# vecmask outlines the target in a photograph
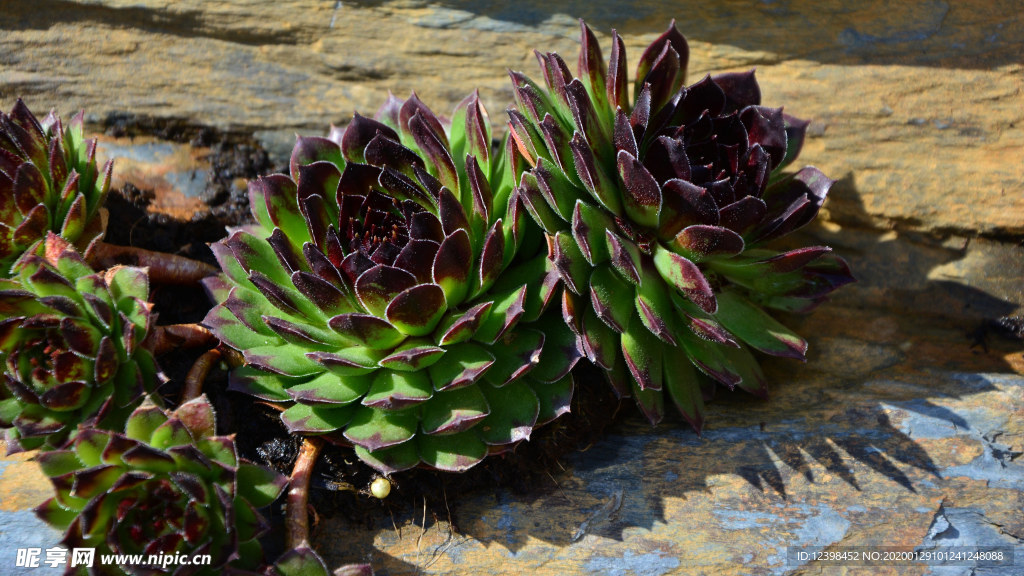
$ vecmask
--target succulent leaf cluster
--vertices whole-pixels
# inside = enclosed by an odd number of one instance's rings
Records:
[[[290,175],[274,174],[249,183],[251,210],[257,224],[212,246],[225,276],[205,283],[218,304],[203,322],[225,343],[243,352],[246,364],[232,373],[231,387],[263,399],[290,405],[281,416],[292,433],[326,435],[354,444],[358,458],[387,473],[419,465],[459,472],[528,438],[532,429],[567,411],[574,386],[569,371],[580,356],[577,339],[557,314],[544,314],[558,287],[558,279],[514,189],[513,173],[526,167],[516,147],[506,142],[503,154],[493,154],[488,116],[475,93],[456,106],[451,122],[444,123],[414,95],[404,102],[392,96],[372,119],[357,114],[345,130],[333,129],[328,138],[300,137],[291,156]]]
[[[123,433],[91,428],[83,429],[67,449],[45,452],[36,458],[54,486],[56,495],[35,510],[44,521],[65,531],[63,543],[68,546],[95,548],[98,554],[211,555],[211,563],[189,574],[222,574],[229,568],[252,570],[262,567],[262,553],[257,539],[268,528],[257,509],[272,503],[288,482],[284,476],[239,458],[232,437],[216,435],[215,415],[204,395],[168,412],[148,403],[139,407],[128,417]],[[163,573],[157,565],[121,567],[128,573],[151,574]],[[186,567],[168,566],[166,572]]]
[[[16,279],[0,279],[0,359],[3,363],[3,384],[0,388],[0,427],[7,428],[8,449],[60,448],[81,424],[119,429],[132,409],[141,402],[144,391],[154,385],[159,373],[151,353],[142,345],[153,322],[146,271],[142,269],[118,266],[96,274],[69,242],[51,232],[45,238],[44,255],[32,254],[24,258]]]
[[[84,113],[76,114],[67,125],[52,111],[40,122],[19,98],[9,113],[0,113],[0,276],[9,277],[21,256],[35,252],[41,245],[48,231],[59,234],[84,253],[90,244],[102,236],[105,228],[105,216],[102,208],[110,186],[112,164],[108,161],[101,170],[96,165],[96,140],[85,140],[83,125]]]
[[[786,251],[773,250],[768,243],[806,225],[815,217],[833,181],[811,166],[787,175],[781,171],[797,157],[808,124],[761,104],[761,94],[753,72],[712,75],[686,87],[688,44],[673,24],[640,55],[632,99],[628,93],[625,45],[614,32],[607,66],[593,32],[581,20],[582,42],[576,78],[558,54],[537,52],[544,85],[511,71],[516,105],[508,110],[510,134],[529,165],[517,187],[530,214],[552,239],[554,262],[567,288],[563,306],[566,320],[581,335],[587,356],[606,371],[609,381],[623,395],[632,394],[648,419],[655,423],[662,418],[666,394],[698,431],[703,424],[703,374],[724,385],[763,395],[766,379],[751,351],[803,360],[807,343],[763,310],[804,312],[821,303],[829,292],[853,280],[846,263],[826,247],[815,246]]]

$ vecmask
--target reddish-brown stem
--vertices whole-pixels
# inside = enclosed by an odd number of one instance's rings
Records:
[[[160,355],[177,348],[190,348],[212,346],[218,339],[207,329],[197,324],[174,324],[176,325],[156,326],[147,337],[144,345],[150,349],[155,355]]]
[[[309,531],[308,504],[309,488],[314,466],[322,446],[322,442],[318,439],[306,437],[303,441],[290,478],[290,487],[287,495],[285,516],[286,534],[286,544],[289,549],[293,549],[303,542],[308,540],[310,535]]]
[[[200,279],[219,273],[217,268],[203,262],[176,255],[151,251],[139,248],[115,245],[100,241],[93,244],[87,255],[89,263],[95,268],[104,269],[116,265],[127,265],[149,268],[149,277],[153,282],[167,284],[196,284]]]
[[[213,367],[221,358],[221,354],[219,350],[215,348],[208,351],[201,355],[195,362],[189,371],[185,379],[184,387],[181,398],[181,402],[183,403],[196,398],[201,395],[204,382],[208,374]]]

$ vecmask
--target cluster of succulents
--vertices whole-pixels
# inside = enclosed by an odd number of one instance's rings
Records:
[[[191,574],[222,574],[228,568],[255,570],[265,565],[257,538],[269,528],[257,509],[273,502],[288,483],[284,476],[239,457],[232,436],[217,436],[215,413],[204,395],[168,412],[151,404],[143,404],[130,415],[122,433],[94,428],[83,430],[66,449],[47,451],[36,458],[55,486],[56,495],[36,509],[41,518],[66,532],[63,542],[70,547],[93,548],[97,554],[182,555],[210,555],[209,563]],[[148,573],[159,572],[159,566],[126,567]],[[180,566],[168,566],[165,571],[172,572]]]
[[[10,277],[14,266],[23,255],[36,253],[48,231],[56,233],[75,245],[82,252],[103,235],[105,224],[103,205],[110,187],[112,163],[108,162],[102,169],[98,169],[96,159],[96,141],[84,139],[83,114],[79,113],[65,126],[53,111],[40,122],[19,98],[8,114],[0,112],[0,276]]]
[[[617,392],[632,395],[651,423],[662,419],[666,395],[696,429],[702,428],[705,379],[763,395],[766,379],[751,351],[803,360],[807,343],[763,310],[809,311],[831,291],[853,280],[845,261],[820,246],[784,251],[769,248],[768,243],[811,222],[833,182],[812,166],[787,175],[782,172],[799,153],[807,123],[763,105],[753,72],[718,75],[685,87],[688,45],[674,23],[641,54],[632,99],[627,94],[625,43],[614,33],[607,67],[593,32],[583,23],[577,78],[558,54],[537,52],[545,86],[512,71],[516,107],[508,109],[511,136],[531,167],[523,173],[518,189],[531,215],[553,241],[552,259],[569,293],[566,319],[582,339],[588,358],[603,369]]]
[[[166,554],[183,551],[210,555],[215,564],[204,573],[221,573],[223,567],[265,569],[257,539],[265,526],[256,509],[273,501],[288,481],[279,474],[239,459],[231,437],[215,436],[213,413],[205,399],[184,403],[170,415],[151,403],[140,407],[146,398],[161,405],[156,389],[164,380],[153,353],[161,338],[179,342],[189,330],[163,332],[152,309],[148,268],[115,265],[96,270],[84,256],[100,244],[106,222],[103,205],[110,185],[111,164],[97,171],[95,141],[85,141],[81,113],[66,128],[53,112],[41,124],[20,99],[8,114],[0,114],[0,314],[0,361],[4,365],[0,390],[0,429],[5,429],[7,452],[40,449],[37,461],[52,480],[57,495],[36,510],[42,519],[65,530],[64,545],[117,553]],[[105,567],[101,570],[132,573],[133,567]],[[159,265],[160,255],[149,253],[147,260]],[[293,574],[285,566],[278,573]]]
[[[353,444],[359,458],[387,474],[421,464],[442,470],[462,471],[528,437],[533,429],[567,411],[574,385],[569,372],[580,355],[575,337],[556,313],[544,313],[556,294],[557,278],[536,235],[530,239],[525,214],[514,188],[513,173],[522,156],[510,145],[505,156],[491,154],[488,116],[474,93],[457,107],[447,127],[414,95],[405,102],[391,97],[374,119],[356,115],[345,131],[333,130],[329,138],[300,137],[291,156],[290,175],[272,175],[250,183],[251,209],[257,224],[212,246],[225,275],[205,282],[218,303],[203,322],[226,344],[243,352],[246,365],[233,372],[231,388],[286,406],[281,419],[294,434],[327,435]]]
[[[144,269],[118,266],[96,274],[67,240],[51,232],[44,239],[44,255],[32,254],[22,260],[16,279],[0,279],[0,359],[4,364],[3,384],[0,390],[0,427],[7,428],[8,449],[60,448],[74,435],[80,424],[117,428],[160,379],[152,353],[143,345],[152,325],[151,305],[147,302],[149,287]]]
[[[210,554],[214,562],[196,573],[328,574],[328,570],[308,544],[307,499],[310,478],[322,441],[352,446],[358,458],[385,476],[417,466],[459,473],[528,439],[534,430],[568,412],[576,389],[572,369],[584,357],[601,369],[619,397],[632,396],[652,424],[662,420],[667,400],[699,431],[704,423],[704,398],[718,384],[763,395],[767,381],[754,353],[804,360],[807,342],[767,312],[808,312],[853,278],[844,260],[822,245],[780,250],[776,241],[813,221],[833,182],[812,166],[786,173],[802,147],[807,123],[764,105],[753,72],[716,75],[686,86],[688,44],[673,24],[641,54],[630,98],[624,42],[614,33],[607,65],[592,31],[583,22],[577,77],[558,54],[537,52],[544,84],[510,71],[515,104],[507,110],[509,131],[499,146],[493,146],[489,117],[475,92],[461,102],[448,120],[436,115],[414,95],[404,101],[391,96],[372,119],[358,114],[325,137],[298,137],[287,171],[249,182],[252,223],[210,246],[221,271],[177,260],[158,273],[161,254],[134,254],[147,268],[108,265],[126,249],[102,245],[111,166],[97,169],[95,141],[85,141],[81,113],[66,127],[53,112],[40,123],[20,100],[0,120],[0,355],[4,368],[0,416],[10,450],[41,448],[39,459],[57,494],[37,509],[42,519],[65,530],[65,544],[119,554]],[[258,544],[266,526],[257,509],[278,499],[288,479],[238,456],[232,436],[218,436],[212,407],[205,396],[179,398],[176,410],[164,410],[149,281],[192,283],[201,279],[214,304],[202,324],[221,342],[202,366],[232,349],[240,353],[227,387],[277,408],[288,431],[305,439],[287,500],[290,551],[269,565]],[[385,498],[392,484],[381,476],[369,492]],[[346,574],[372,574],[367,565],[351,565]]]

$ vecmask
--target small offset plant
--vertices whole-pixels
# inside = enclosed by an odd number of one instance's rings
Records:
[[[291,432],[304,435],[324,435],[353,444],[360,459],[386,474],[421,464],[446,471],[462,471],[530,436],[531,430],[567,411],[574,386],[569,371],[580,356],[576,338],[557,314],[543,314],[559,286],[536,228],[527,228],[528,218],[514,190],[513,174],[524,168],[518,149],[507,144],[505,156],[493,155],[487,114],[474,93],[456,108],[451,123],[445,126],[415,95],[403,102],[392,96],[373,120],[357,114],[345,131],[333,129],[329,138],[300,137],[291,156],[290,175],[272,175],[250,183],[251,210],[258,224],[212,246],[225,277],[205,281],[217,304],[204,322],[223,342],[243,353],[246,365],[232,372],[231,388],[286,406],[280,417]]]
[[[29,254],[19,267],[17,278],[0,280],[0,358],[4,365],[4,384],[0,391],[0,427],[7,428],[8,450],[61,447],[81,424],[117,429],[159,379],[158,369],[150,351],[142,344],[152,330],[151,304],[147,302],[149,286],[145,269],[118,266],[96,274],[67,240],[51,232],[46,237],[42,255]]]
[[[751,351],[804,360],[807,343],[764,311],[806,312],[821,302],[829,292],[853,280],[846,263],[826,247],[815,246],[782,252],[769,247],[769,243],[808,224],[815,216],[833,182],[812,166],[785,175],[800,149],[807,124],[763,105],[753,72],[718,75],[685,87],[688,45],[674,23],[641,54],[630,100],[624,42],[614,33],[607,67],[593,32],[581,21],[582,42],[576,78],[556,53],[537,53],[544,79],[543,87],[520,73],[511,72],[516,106],[508,110],[511,135],[530,167],[522,176],[518,189],[530,213],[552,239],[554,262],[567,288],[565,316],[583,340],[587,356],[603,369],[617,392],[632,395],[651,423],[662,419],[666,395],[698,431],[703,423],[702,373],[730,388],[737,386],[755,394],[765,394],[765,377]]]
[[[284,476],[238,457],[232,436],[217,436],[214,411],[203,395],[169,413],[149,403],[137,408],[127,420],[123,433],[91,428],[82,429],[68,448],[40,454],[36,459],[53,484],[57,495],[39,506],[35,512],[50,525],[65,531],[63,542],[68,547],[96,548],[97,558],[105,553],[177,556],[211,555],[209,566],[187,566],[188,574],[217,575],[232,570],[255,570],[264,567],[262,550],[257,539],[268,527],[257,509],[273,503],[288,482]],[[128,574],[182,573],[183,566],[122,566]]]
[[[110,185],[112,164],[108,162],[99,170],[96,161],[96,141],[84,139],[83,114],[79,112],[66,127],[53,111],[40,122],[19,98],[9,113],[0,113],[0,276],[10,277],[17,261],[24,255],[36,252],[49,231],[59,234],[83,253],[104,234],[106,218],[103,207]]]

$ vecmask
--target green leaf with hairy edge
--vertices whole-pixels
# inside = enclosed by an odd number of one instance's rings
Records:
[[[282,184],[274,189],[277,193],[267,194],[267,204],[269,216],[295,246],[301,247],[303,243],[311,240],[304,218],[296,203],[297,191],[294,184],[288,179],[282,178],[277,181]],[[272,261],[277,264],[276,258]]]
[[[263,316],[278,318],[299,324],[304,324],[306,320],[279,310],[268,301],[265,296],[255,289],[246,288],[247,284],[232,287],[229,296],[233,300],[240,300],[236,306],[239,315],[239,320],[259,333],[272,338],[279,338],[262,319]]]
[[[484,383],[479,384],[491,409],[490,415],[475,428],[484,442],[490,445],[505,445],[529,439],[539,417],[540,403],[532,388],[523,381],[517,381],[500,388]]]
[[[739,387],[757,396],[764,397],[767,393],[767,380],[760,365],[747,348],[741,344],[741,348],[721,347],[724,355],[731,366],[740,377]]]
[[[260,523],[256,510],[250,503],[236,494],[232,503],[234,511],[234,528],[240,545],[245,542],[249,541],[258,536],[258,530]],[[263,555],[257,550],[257,558]],[[240,547],[239,551],[240,555],[242,551]],[[251,560],[247,558],[245,560]]]
[[[630,371],[640,388],[644,390],[662,390],[662,371],[661,367],[664,345],[645,327],[635,326],[621,334],[621,346],[623,354]]]
[[[415,410],[399,411],[395,412],[375,409],[367,407],[360,407],[344,432],[344,436],[350,441],[372,451],[397,445],[407,441],[415,436],[418,428],[418,417]]]
[[[66,530],[75,519],[79,517],[79,511],[65,508],[59,504],[55,498],[50,498],[34,510],[36,515],[49,525],[60,530]]]
[[[688,330],[678,330],[677,336],[691,361],[699,369],[712,378],[732,389],[740,381],[741,377],[731,364],[725,353],[730,347],[707,341]]]
[[[248,274],[224,243],[218,242],[210,245],[210,249],[215,255],[225,277],[229,279],[234,286],[248,286]]]
[[[144,442],[148,442],[155,430],[167,421],[167,417],[163,411],[154,405],[143,405],[134,411],[128,418],[125,429],[125,435],[131,439]]]
[[[250,363],[258,367],[265,367],[276,372],[290,376],[307,376],[323,372],[323,366],[305,356],[306,350],[298,346],[287,344],[280,346],[260,346],[244,350],[245,359]]]
[[[416,442],[418,446],[421,460],[425,463],[442,471],[455,472],[463,472],[480,462],[487,454],[488,449],[486,444],[479,438],[473,430],[446,436],[436,436],[422,435],[418,436]]]
[[[417,371],[427,368],[437,362],[446,352],[445,348],[434,346],[430,340],[424,339],[409,339],[392,351],[389,355],[377,362],[382,367],[404,372]]]
[[[196,443],[196,447],[205,455],[209,458],[230,468],[236,467],[238,463],[238,456],[235,449],[235,444],[230,438],[220,436],[200,440]]]
[[[358,346],[344,348],[328,353],[311,353],[313,358],[317,359],[333,373],[341,375],[359,375],[371,373],[379,369],[378,362],[387,354],[387,350],[379,350]]]
[[[607,261],[610,256],[605,234],[606,230],[615,229],[615,222],[606,212],[579,199],[574,208],[572,218],[572,233],[584,256],[593,266]]]
[[[445,291],[435,284],[420,284],[404,291],[396,296],[387,306],[386,313],[389,322],[402,333],[411,336],[425,336],[431,333],[438,324],[447,310]]]
[[[296,404],[281,413],[281,419],[291,433],[306,433],[313,434],[333,432],[342,428],[352,420],[352,416],[357,410],[356,405],[349,405],[345,406]]]
[[[422,411],[422,433],[432,435],[448,435],[467,430],[489,414],[489,407],[485,397],[478,387],[473,386],[464,387],[435,394],[429,403],[424,404]]]
[[[524,304],[527,286],[523,285],[518,288],[504,294],[493,292],[494,303],[487,318],[481,325],[474,337],[475,340],[490,344],[496,341],[499,337],[516,324],[524,312]]]
[[[255,220],[265,233],[264,237],[268,237],[272,232],[275,226],[270,216],[263,186],[255,181],[250,181],[248,185],[248,193],[250,210]]]
[[[562,220],[567,222],[572,219],[573,210],[575,205],[580,198],[576,188],[561,170],[553,161],[543,158],[539,158],[534,172],[542,175],[536,179],[541,193],[553,210]]]
[[[540,315],[546,298],[544,282],[548,270],[552,266],[546,255],[541,254],[526,261],[515,265],[501,273],[488,292],[492,295],[520,289],[525,284],[528,288],[523,302],[524,310],[524,321],[531,321]],[[550,288],[555,289],[557,285]]]
[[[78,278],[94,274],[94,272],[84,261],[78,254],[72,257],[62,257],[58,258],[56,265],[59,272],[67,278]]]
[[[723,290],[717,297],[719,306],[715,316],[727,329],[755,349],[767,354],[804,360],[807,348],[807,342],[788,328],[732,290]]]
[[[252,330],[244,324],[238,321],[234,315],[224,305],[217,305],[211,309],[207,316],[203,321],[203,325],[209,328],[220,339],[235,349],[244,350],[260,347],[281,345],[285,342],[278,335],[268,336]]]
[[[655,273],[644,274],[641,284],[637,289],[634,302],[636,311],[645,327],[661,340],[672,346],[678,345],[674,337],[676,330],[676,312],[669,295],[672,289]]]
[[[663,419],[664,415],[664,397],[662,392],[651,388],[641,389],[635,379],[629,378],[632,395],[638,407],[651,424],[655,425]]]
[[[75,452],[80,460],[87,467],[96,466],[102,463],[102,454],[106,447],[111,436],[111,433],[95,429],[85,429],[75,436],[73,447]]]
[[[555,313],[549,313],[530,326],[545,334],[544,345],[538,363],[529,373],[529,379],[547,383],[552,383],[562,380],[569,372],[581,356],[582,351],[578,336],[572,331],[559,314]]]
[[[318,404],[337,405],[349,404],[361,398],[369,389],[373,380],[373,375],[340,375],[330,372],[325,372],[304,383],[288,387],[286,393],[293,401],[314,405]]]
[[[292,286],[290,275],[281,263],[269,242],[246,232],[236,232],[225,241],[229,248],[234,245],[241,253],[243,257],[239,257],[232,249],[232,255],[247,272],[257,270],[265,275],[277,285],[283,288]],[[249,286],[248,282],[243,282],[243,286]],[[302,226],[305,231],[304,222]],[[248,269],[245,264],[249,264]]]
[[[663,359],[664,377],[664,386],[677,409],[698,433],[703,429],[705,408],[699,380],[701,377],[692,363],[688,361],[684,354],[666,354]]]
[[[415,442],[408,442],[392,447],[371,452],[361,446],[356,445],[354,449],[358,458],[372,467],[386,474],[390,474],[406,470],[417,466],[420,461],[418,447]]]
[[[490,348],[495,357],[495,362],[485,376],[486,380],[496,386],[502,386],[514,381],[528,373],[539,363],[545,340],[545,335],[540,331],[527,328],[519,328],[509,332],[501,339],[501,343]]]
[[[532,377],[527,379],[534,391],[540,403],[537,426],[545,424],[570,411],[572,398],[575,386],[574,379],[570,372],[558,381],[551,383],[536,382]]]
[[[571,234],[565,231],[561,231],[556,234],[554,239],[555,247],[553,259],[556,267],[561,273],[563,280],[574,293],[581,294],[586,288],[591,267]]]
[[[280,402],[287,401],[291,398],[285,391],[284,383],[288,378],[280,375],[259,370],[250,366],[243,366],[233,369],[229,377],[229,389],[242,391],[248,394],[262,399]]]
[[[265,467],[243,462],[237,470],[237,483],[238,494],[256,508],[260,508],[269,505],[281,494],[287,484],[287,478],[280,474]]]
[[[114,298],[120,300],[121,298],[134,297],[144,301],[148,299],[149,295],[149,285],[148,276],[142,269],[131,267],[121,267],[116,269],[114,273],[110,275],[108,282],[110,291]]]
[[[493,302],[483,302],[465,311],[450,311],[435,330],[436,340],[439,346],[449,346],[467,341],[475,334],[481,324],[489,314]]]
[[[428,368],[428,373],[432,382],[434,390],[438,391],[459,388],[476,382],[495,362],[494,356],[484,347],[474,343],[468,342],[449,346],[445,355],[434,364]]]
[[[592,307],[585,307],[582,323],[582,331],[584,350],[590,359],[596,364],[606,370],[612,369],[620,352],[620,336],[602,320],[598,318]]]
[[[433,394],[433,387],[427,374],[422,371],[406,372],[399,372],[388,370],[383,370],[378,373],[365,397],[360,401],[363,405],[386,410],[400,410],[409,406],[419,404],[431,398]]]
[[[565,227],[566,223],[554,210],[541,193],[535,175],[530,172],[526,172],[521,176],[520,195],[526,208],[535,222],[547,233],[552,234]]]
[[[46,476],[51,477],[60,476],[81,469],[83,466],[81,461],[72,450],[54,450],[52,451],[44,452],[36,456],[35,461]]]
[[[9,428],[14,420],[21,411],[21,404],[17,399],[13,398],[0,400],[0,426]]]
[[[163,451],[174,446],[181,446],[193,444],[195,441],[188,429],[179,421],[175,419],[171,419],[160,426],[154,431],[148,443],[153,447]]]
[[[626,329],[634,315],[633,301],[636,288],[625,280],[609,266],[599,266],[594,268],[590,278],[589,285],[590,290],[589,299],[594,311],[601,320],[614,330],[620,332]]]
[[[274,566],[275,572],[281,576],[331,576],[321,558],[309,547],[305,540],[300,546],[287,552],[278,559]]]
[[[118,466],[109,466],[107,467],[98,467],[80,471],[75,476],[75,482],[71,494],[73,497],[87,500],[105,492],[122,476],[124,472],[122,468]]]
[[[42,277],[38,276],[33,280],[26,270],[22,275],[22,282],[31,288],[31,292],[37,297],[58,296],[62,296],[70,298],[76,302],[81,303],[82,299],[80,294],[74,287],[59,281],[49,281],[51,276],[47,275]]]

